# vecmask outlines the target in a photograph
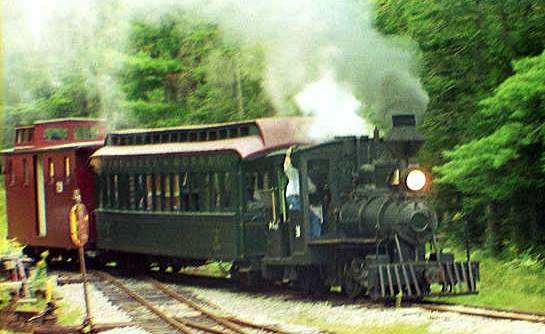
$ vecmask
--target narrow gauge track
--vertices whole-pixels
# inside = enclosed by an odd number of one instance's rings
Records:
[[[416,307],[430,311],[443,312],[450,312],[460,314],[500,320],[521,321],[525,321],[545,324],[545,314],[541,313],[527,312],[496,308],[476,306],[461,304],[430,301],[420,301],[422,302],[404,304],[404,306],[411,307]],[[333,305],[359,304],[363,307],[370,308],[380,308],[385,306],[385,304],[361,299],[355,301],[346,297],[342,297],[337,294],[318,297],[314,296],[305,295],[299,292],[291,290],[289,294],[291,295],[291,299],[310,299],[318,301],[332,301]],[[159,275],[160,279],[176,283],[179,278],[175,278],[170,275],[166,276]],[[284,295],[287,292],[285,288],[278,290],[274,289],[263,292],[274,294],[280,290]],[[66,279],[67,283],[76,282],[78,279]],[[236,324],[237,319],[227,319]],[[194,284],[195,276],[191,276]],[[220,285],[226,287],[220,284],[211,284],[214,286]],[[210,282],[204,285],[210,286]],[[185,278],[181,281],[186,281]],[[215,281],[212,283],[219,283]]]
[[[452,312],[465,315],[477,316],[487,318],[517,321],[526,321],[545,324],[545,314],[541,313],[526,312],[489,307],[475,306],[461,304],[436,302],[426,301],[428,302],[423,302],[413,305],[430,311],[445,312]]]
[[[92,273],[102,279],[102,283],[107,283],[114,286],[164,322],[162,325],[157,324],[156,319],[152,319],[148,317],[136,317],[141,319],[134,319],[140,323],[143,328],[153,333],[172,333],[172,328],[182,333],[191,334],[204,332],[215,334],[222,334],[229,332],[240,334],[249,334],[257,330],[262,332],[266,332],[278,334],[291,334],[276,327],[272,326],[256,324],[240,319],[233,317],[226,317],[220,316],[208,310],[197,302],[169,288],[163,284],[153,279],[148,278],[138,284],[138,293],[126,285],[124,281],[104,272],[94,272]],[[173,301],[193,310],[189,315],[183,316],[171,316],[156,305],[157,302],[164,303],[172,303]]]

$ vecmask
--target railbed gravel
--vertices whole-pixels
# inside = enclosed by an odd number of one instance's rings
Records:
[[[131,317],[108,300],[103,293],[95,288],[92,283],[89,283],[89,289],[91,296],[91,309],[93,316],[94,323],[132,322]],[[83,284],[79,283],[77,284],[68,284],[57,287],[56,291],[60,294],[62,304],[66,312],[75,311],[82,315],[77,319],[77,323],[82,323],[85,308],[83,290]],[[130,327],[118,328],[102,332],[104,334],[151,334],[138,326]]]
[[[327,324],[329,329],[337,327],[371,328],[377,330],[391,326],[403,327],[405,325],[417,326],[426,325],[429,332],[445,334],[545,334],[545,325],[531,322],[490,319],[447,312],[433,312],[416,307],[388,308],[367,307],[360,304],[334,305],[327,301],[295,299],[291,295],[278,294],[270,295],[248,292],[235,292],[219,289],[184,286],[169,284],[170,288],[184,294],[190,294],[202,301],[218,306],[220,310],[214,311],[219,315],[232,315],[255,323],[273,325],[293,333],[311,334],[323,332],[320,328],[319,324]],[[92,293],[92,304],[95,322],[131,322],[131,317],[107,300],[104,295],[90,284]],[[80,310],[84,309],[82,284],[70,284],[58,288],[65,304]],[[172,315],[190,316],[194,311],[180,304],[167,302],[158,307]],[[150,334],[139,327],[130,327],[111,330],[103,333],[112,334]],[[133,281],[131,285],[136,289],[141,283]],[[298,320],[304,319],[304,325],[298,324]]]
[[[309,326],[314,322],[328,324],[330,328],[340,327],[371,328],[378,330],[382,327],[410,325],[415,326],[426,325],[430,333],[463,334],[545,334],[545,325],[531,322],[491,319],[448,312],[433,312],[416,307],[388,308],[367,307],[358,304],[340,305],[332,305],[329,301],[295,300],[291,297],[276,294],[272,296],[243,292],[236,293],[217,289],[189,287],[178,287],[171,285],[170,287],[180,291],[189,291],[196,296],[232,313],[243,319],[262,324],[277,325],[285,330],[297,333],[319,333],[321,328]],[[292,320],[304,318],[306,326],[295,325]]]

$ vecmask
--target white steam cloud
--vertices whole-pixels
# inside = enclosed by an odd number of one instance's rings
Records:
[[[373,26],[373,7],[370,1],[360,0],[159,0],[152,1],[141,0],[5,0],[4,5],[4,27],[7,73],[16,92],[25,92],[24,81],[16,80],[18,68],[9,68],[9,63],[21,64],[19,57],[30,59],[29,64],[39,63],[43,74],[54,81],[57,68],[69,66],[82,70],[89,76],[89,84],[96,84],[103,96],[105,114],[110,116],[112,111],[123,113],[119,106],[122,95],[115,80],[120,64],[117,54],[123,52],[128,35],[128,23],[135,15],[155,20],[175,9],[182,9],[218,24],[227,39],[244,46],[258,46],[263,49],[265,57],[265,69],[263,85],[272,101],[278,114],[292,114],[298,109],[304,113],[314,115],[318,119],[311,133],[316,138],[327,138],[335,135],[368,134],[368,123],[389,126],[391,113],[414,113],[418,116],[425,110],[428,98],[417,77],[410,47],[397,44],[378,33]],[[102,50],[109,50],[107,54],[96,54]],[[367,122],[358,116],[363,115]]]
[[[314,116],[315,120],[310,129],[309,135],[313,139],[318,141],[326,139],[330,139],[336,136],[355,135],[369,135],[371,132],[367,122],[357,114],[362,104],[353,95],[349,87],[343,86],[335,80],[331,73],[324,73],[323,78],[306,86],[295,98],[297,104],[305,114]]]

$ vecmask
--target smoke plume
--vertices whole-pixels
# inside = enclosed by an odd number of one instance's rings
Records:
[[[21,56],[36,61],[49,79],[54,81],[57,68],[69,66],[80,69],[89,76],[89,84],[96,84],[105,96],[103,109],[108,113],[114,110],[121,112],[118,101],[122,99],[115,78],[119,65],[117,54],[123,51],[128,35],[127,23],[135,16],[156,20],[173,9],[185,10],[217,24],[227,40],[249,47],[260,46],[265,56],[265,70],[263,84],[278,114],[291,114],[299,111],[316,116],[317,122],[311,134],[318,139],[340,134],[367,134],[368,123],[388,127],[391,113],[414,113],[418,116],[425,110],[428,98],[415,74],[416,68],[410,49],[396,44],[376,31],[373,25],[373,7],[369,0],[252,0],[158,0],[152,1],[136,0],[98,1],[84,0],[8,0],[4,2],[6,45],[7,62]],[[93,50],[110,50],[109,54],[95,54]],[[6,74],[16,77],[16,68]],[[15,91],[24,92],[24,87],[16,87]],[[21,84],[16,79],[12,85]]]

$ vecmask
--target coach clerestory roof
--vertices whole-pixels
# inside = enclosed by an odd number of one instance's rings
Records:
[[[115,145],[110,142],[105,146],[94,153],[91,158],[106,158],[159,155],[188,155],[201,154],[213,152],[230,151],[237,153],[242,160],[261,153],[265,153],[272,150],[284,148],[294,145],[310,144],[311,141],[307,134],[311,119],[303,117],[280,117],[276,118],[266,118],[249,121],[207,125],[175,127],[156,129],[150,129],[124,130],[111,133],[111,136],[156,135],[168,133],[177,137],[177,133],[193,133],[198,130],[202,133],[209,131],[218,131],[234,129],[241,127],[254,126],[258,130],[232,138],[218,139],[208,136],[203,140],[194,140],[188,139],[184,141],[140,143],[130,142],[131,144]]]

